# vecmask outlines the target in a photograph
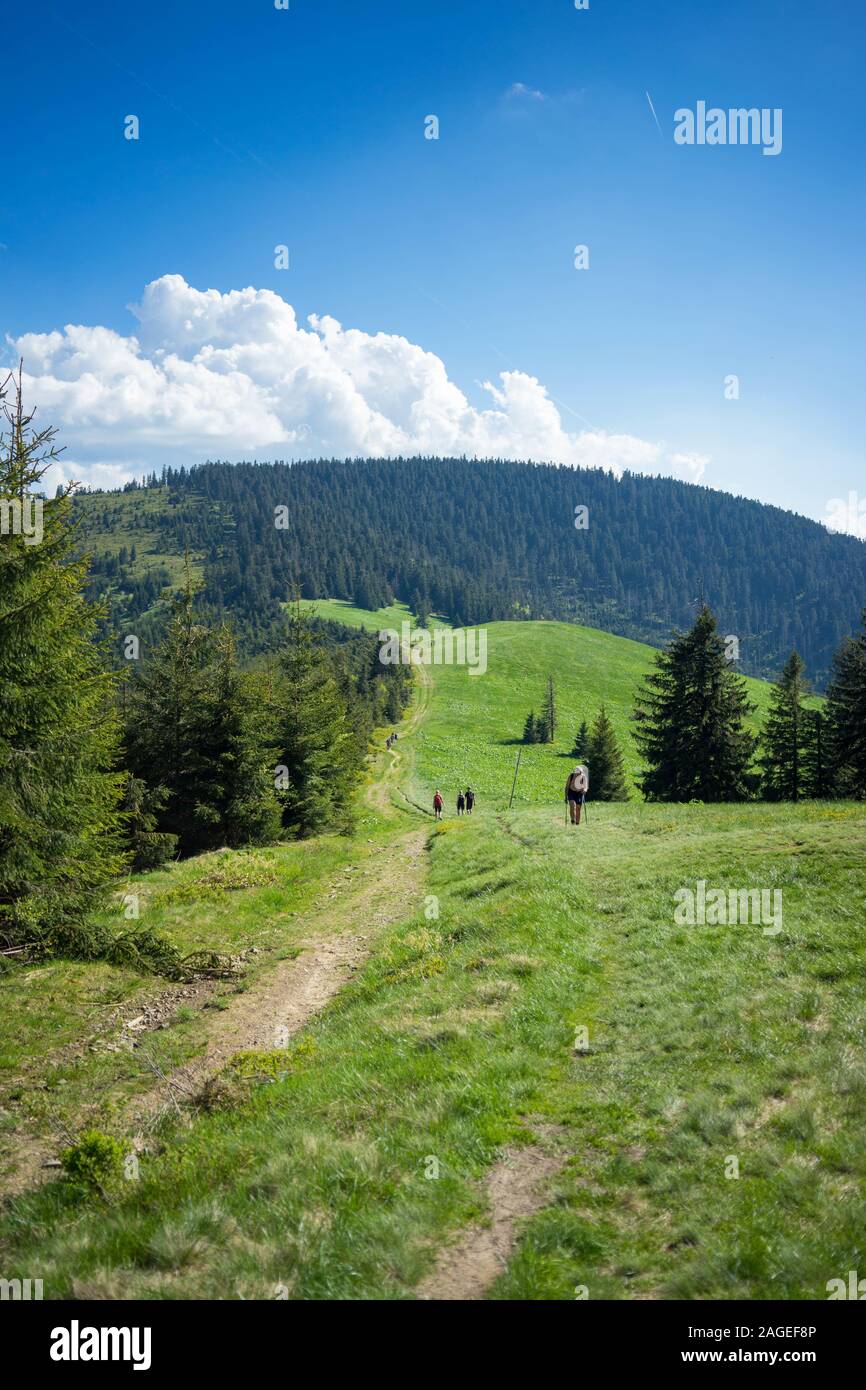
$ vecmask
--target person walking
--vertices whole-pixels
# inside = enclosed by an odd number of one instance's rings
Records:
[[[565,798],[568,808],[571,824],[580,826],[581,812],[588,789],[588,778],[589,774],[587,764],[577,764],[565,783]]]
[[[465,804],[465,799],[462,790],[458,792],[456,805],[457,807],[457,812],[458,816],[464,814]]]
[[[436,821],[441,820],[443,805],[443,799],[439,790],[437,789],[433,797],[434,814]]]
[[[466,813],[471,815],[474,805],[475,799],[475,795],[471,788],[467,787],[465,794]]]

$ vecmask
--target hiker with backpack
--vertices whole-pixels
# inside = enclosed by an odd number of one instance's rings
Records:
[[[458,816],[464,814],[465,804],[465,800],[463,792],[459,790],[457,797],[457,801],[456,803]]]
[[[567,779],[565,787],[565,798],[568,808],[571,824],[580,826],[581,811],[584,804],[589,785],[588,780],[589,772],[586,764],[578,764]]]
[[[471,788],[467,787],[465,794],[466,813],[471,815],[474,805],[475,795]]]
[[[436,821],[441,820],[443,805],[443,799],[439,790],[437,789],[433,797],[434,814]]]

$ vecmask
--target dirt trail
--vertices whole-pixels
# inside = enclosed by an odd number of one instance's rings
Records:
[[[407,717],[398,730],[399,736],[395,745],[385,753],[386,761],[379,776],[367,789],[366,798],[370,806],[384,814],[391,812],[396,805],[400,810],[422,811],[426,809],[413,800],[404,786],[409,774],[411,760],[404,740],[417,731],[429,712],[433,686],[432,678],[428,669],[422,665],[415,668],[417,676],[416,698]]]
[[[145,1095],[137,1097],[127,1112],[127,1126],[149,1127],[164,1110],[195,1094],[209,1076],[215,1075],[238,1050],[271,1050],[284,1044],[307,1024],[343,987],[368,956],[380,931],[412,912],[423,879],[426,830],[416,830],[400,836],[377,862],[377,879],[310,918],[315,931],[301,942],[301,956],[279,964],[231,1002],[214,1020],[204,1053],[172,1073]]]
[[[493,1282],[505,1269],[519,1233],[519,1225],[547,1202],[549,1182],[561,1169],[565,1161],[565,1155],[533,1146],[507,1149],[487,1175],[486,1187],[490,1210],[490,1224],[483,1226],[472,1226],[463,1232],[456,1243],[442,1251],[432,1272],[422,1280],[417,1289],[418,1299],[436,1301],[469,1301],[482,1299]]]

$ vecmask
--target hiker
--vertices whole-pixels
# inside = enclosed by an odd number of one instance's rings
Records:
[[[565,786],[565,798],[568,805],[570,820],[573,825],[580,825],[581,812],[588,789],[588,767],[584,764],[577,764],[569,776]]]
[[[474,805],[475,795],[471,788],[467,787],[465,794],[466,813],[471,815]]]
[[[457,797],[457,814],[461,816],[464,812],[465,806],[465,800],[463,792],[459,790]]]
[[[441,820],[443,801],[440,791],[437,788],[433,800],[435,819],[437,820]]]

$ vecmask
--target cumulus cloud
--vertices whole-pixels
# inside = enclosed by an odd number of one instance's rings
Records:
[[[271,290],[198,291],[178,275],[167,275],[146,285],[140,304],[129,306],[139,326],[129,337],[104,327],[73,325],[45,334],[25,334],[9,344],[24,359],[26,398],[38,406],[43,419],[57,424],[66,447],[61,473],[101,486],[113,486],[167,463],[195,463],[208,457],[297,459],[330,456],[442,454],[542,460],[607,469],[662,472],[697,481],[708,460],[700,454],[667,451],[664,445],[597,429],[567,431],[557,405],[537,378],[517,370],[501,372],[497,381],[482,384],[490,402],[479,410],[449,378],[443,360],[401,336],[347,329],[330,316],[310,315],[307,326],[299,325],[293,307]]]

